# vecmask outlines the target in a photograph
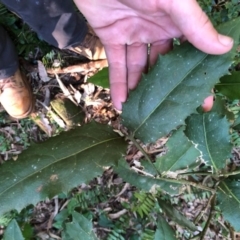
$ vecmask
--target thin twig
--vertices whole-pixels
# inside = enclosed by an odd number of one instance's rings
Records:
[[[202,217],[207,211],[207,210],[209,207],[211,203],[211,200],[214,195],[212,195],[209,199],[206,206],[205,205],[204,210],[201,211],[198,215],[194,221],[195,225],[196,224],[200,221]]]
[[[54,201],[55,206],[54,211],[51,215],[47,225],[47,230],[51,229],[52,228],[52,224],[53,220],[57,214],[58,213],[59,205],[58,198],[56,197],[55,196]]]
[[[116,196],[116,197],[120,197],[130,186],[130,184],[129,183],[125,183],[124,187],[122,189]]]
[[[185,173],[179,173],[178,175],[184,176],[183,175],[185,176],[192,175],[210,176],[214,176],[212,172],[187,172]]]
[[[240,170],[236,171],[235,171],[227,173],[214,174],[211,172],[190,172],[177,174],[180,175],[197,175],[208,176],[212,176],[214,178],[226,177],[227,179],[227,177],[240,174]]]
[[[212,189],[208,187],[202,185],[198,183],[188,181],[188,180],[177,179],[163,178],[159,177],[155,179],[157,179],[178,184],[181,184],[190,185],[197,188],[215,193],[215,190]],[[159,175],[160,177],[161,175],[161,174],[156,167],[152,162],[151,160],[139,143],[136,141],[132,135],[128,135],[127,138],[133,142],[136,147],[137,147],[139,151],[141,151],[144,156],[150,163],[152,165]]]
[[[68,89],[63,83],[59,77],[58,74],[55,74],[55,77],[59,85],[65,96],[71,100],[77,107],[78,105],[78,104],[73,97]]]
[[[116,213],[110,214],[107,216],[111,219],[116,219],[120,217],[128,212],[126,209],[122,209],[122,210]]]
[[[213,216],[215,205],[216,198],[216,194],[215,193],[212,197],[211,195],[210,202],[211,206],[210,211],[210,213],[206,223],[203,230],[200,234],[200,240],[204,240],[204,238],[209,227],[211,220]]]
[[[58,236],[54,234],[49,231],[49,236],[52,238],[60,240],[63,239]]]
[[[133,167],[130,168],[134,170],[137,172],[141,173],[146,176],[148,176],[154,178],[155,178],[155,176],[142,170],[137,168],[133,166]]]
[[[108,232],[112,232],[112,230],[107,228],[99,227],[96,228],[99,230],[100,230],[110,233]]]
[[[161,180],[167,182],[172,182],[172,183],[188,185],[192,186],[196,188],[204,190],[209,191],[213,193],[215,193],[215,190],[200,184],[199,183],[191,182],[187,180],[178,179],[168,178],[163,178],[159,177],[155,178],[153,175],[146,172],[142,170],[138,169],[134,167],[132,167],[132,169],[145,175],[146,176],[151,177],[157,180]]]
[[[240,174],[240,170],[236,171],[234,171],[229,173],[225,173],[219,174],[219,177],[227,177]]]
[[[88,74],[88,73],[96,70],[97,69],[101,69],[105,67],[108,67],[108,63],[106,59],[102,59],[104,60],[100,60],[92,61],[88,63],[83,63],[75,65],[70,66],[62,69],[55,69],[51,68],[47,69],[47,73],[50,74],[58,74],[69,73],[73,73],[78,72],[84,75]]]
[[[215,189],[212,189],[203,185],[199,184],[200,183],[191,182],[187,180],[178,179],[162,178],[158,178],[156,179],[162,180],[168,182],[170,182],[178,184],[183,184],[193,186],[193,187],[208,191],[209,191],[213,193],[217,192],[216,191]]]

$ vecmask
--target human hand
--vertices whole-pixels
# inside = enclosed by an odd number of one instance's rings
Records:
[[[205,52],[211,54],[224,54],[232,48],[233,42],[231,38],[218,34],[214,28],[206,15],[201,9],[195,0],[151,0],[147,1],[139,0],[75,0],[77,6],[87,19],[90,24],[103,43],[107,55],[109,66],[110,86],[113,103],[117,109],[121,110],[122,104],[127,98],[128,90],[135,88],[141,76],[141,73],[144,72],[147,64],[147,44],[151,43],[150,60],[150,64],[153,65],[157,59],[158,54],[163,54],[169,51],[172,46],[172,38],[186,39],[196,47]]]

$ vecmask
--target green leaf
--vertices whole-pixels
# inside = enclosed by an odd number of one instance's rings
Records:
[[[182,185],[183,184],[172,182],[171,179],[163,178],[160,179],[154,176],[145,175],[141,175],[134,171],[130,169],[125,159],[120,159],[117,167],[114,167],[115,172],[126,181],[142,190],[149,191],[155,187],[158,187],[169,194],[178,194],[180,193],[180,189],[179,189]]]
[[[57,228],[58,229],[62,229],[63,225],[64,222],[68,219],[69,215],[68,211],[67,209],[63,209],[62,211],[55,216],[54,221],[53,227]]]
[[[102,174],[105,168],[116,164],[116,160],[122,156],[126,149],[126,142],[120,136],[113,132],[110,126],[98,124],[93,122],[83,126],[61,134],[42,143],[34,145],[20,155],[16,162],[9,161],[1,165],[0,172],[0,214],[15,208],[19,211],[27,205],[36,203],[48,197],[52,197],[62,192],[66,192],[77,185],[88,182],[95,177]]]
[[[94,75],[87,80],[87,81],[99,86],[103,87],[104,88],[108,88],[110,87],[109,82],[109,70],[107,66],[106,68],[104,68]]]
[[[135,205],[132,209],[133,212],[137,212],[140,216],[141,218],[145,218],[145,216],[149,216],[149,215],[154,209],[156,201],[155,198],[151,193],[143,191],[137,191],[134,193],[134,197],[138,200],[137,201]]]
[[[239,225],[240,219],[240,179],[227,179],[219,185],[217,195],[218,202],[223,215],[224,219],[230,223],[235,230],[235,231],[239,232],[240,230],[240,223]]]
[[[226,106],[226,101],[219,96],[215,96],[214,104],[211,110],[211,112],[215,112],[219,114],[220,115],[224,115],[222,116],[226,115],[227,119],[230,120],[234,121],[234,114],[227,109]]]
[[[106,216],[107,215],[103,213],[103,215],[102,213],[99,217],[98,223],[100,227],[109,228],[114,228],[114,224],[113,224],[112,220],[111,220]]]
[[[234,122],[232,127],[237,130],[240,130],[240,116],[239,114]]]
[[[27,222],[27,223],[25,222],[21,227],[23,238],[29,240],[27,239],[31,239],[33,238],[35,234],[34,233],[34,228],[31,224]]]
[[[130,92],[128,100],[123,106],[123,111],[122,115],[123,123],[128,129],[132,131],[133,136],[140,139],[144,142],[153,142],[159,138],[168,134],[171,130],[184,123],[185,118],[189,115],[194,112],[197,107],[203,102],[204,98],[208,96],[213,86],[221,76],[228,73],[228,69],[232,63],[234,57],[237,44],[239,39],[240,26],[240,19],[238,18],[220,26],[219,31],[232,37],[235,39],[235,47],[229,52],[220,56],[206,54],[196,49],[189,43],[185,43],[179,46],[176,46],[174,50],[163,56],[160,56],[156,64],[148,74],[143,76],[137,88]]]
[[[240,99],[240,93],[239,89],[240,85],[240,72],[232,72],[232,74],[230,75],[222,76],[224,77],[220,78],[220,83],[216,84],[215,89],[218,92],[224,95],[231,100]]]
[[[16,220],[14,218],[9,224],[6,229],[4,233],[3,240],[24,240],[21,230]]]
[[[231,156],[231,152],[232,146],[230,142],[229,128],[229,124],[225,117],[213,112],[201,114],[194,114],[187,118],[186,121],[187,126],[185,132],[187,137],[196,144],[196,147],[201,151],[203,160],[209,165],[213,167],[215,171],[222,169],[225,165],[226,160]]]
[[[163,217],[164,216],[158,215],[157,223],[157,227],[156,232],[154,238],[154,240],[176,240],[175,232],[174,231]]]
[[[158,202],[161,208],[171,220],[179,224],[180,225],[189,229],[192,231],[196,231],[197,229],[197,227],[189,220],[176,209],[170,204],[165,201],[158,199]]]
[[[77,240],[81,239],[88,240],[95,240],[97,239],[93,231],[92,222],[90,221],[81,214],[80,214],[77,212],[73,212],[72,217],[73,219],[71,223],[67,223],[65,229],[64,228],[63,240]]]
[[[194,146],[187,138],[184,134],[183,132],[184,128],[182,126],[181,128],[176,131],[175,131],[166,144],[168,151],[164,156],[157,158],[155,165],[160,172],[164,174],[164,172],[166,173],[170,171],[173,172],[177,170],[186,169],[186,170],[200,164],[201,162],[199,158],[200,156],[200,152]]]

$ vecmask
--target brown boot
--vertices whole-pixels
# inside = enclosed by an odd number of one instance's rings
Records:
[[[84,56],[89,59],[91,60],[95,60],[106,59],[106,56],[104,48],[99,38],[95,33],[92,28],[88,25],[88,32],[84,39],[82,43],[75,47],[72,47],[68,49],[70,50]]]
[[[34,105],[34,100],[32,92],[28,83],[25,76],[21,73],[19,69],[18,69],[14,75],[8,78],[0,80],[0,101],[5,110],[7,111],[9,115],[17,119],[25,118],[26,117],[33,111]]]

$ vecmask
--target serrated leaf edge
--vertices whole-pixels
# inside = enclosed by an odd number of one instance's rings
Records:
[[[53,162],[54,163],[49,164],[37,171],[32,173],[32,174],[27,175],[27,177],[23,178],[19,181],[9,187],[2,192],[0,193],[0,197],[6,192],[10,189],[14,187],[15,187],[22,182],[24,182],[27,178],[31,177],[49,167],[52,165],[62,161],[62,160],[66,159],[66,157]],[[67,158],[88,150],[94,147],[110,141],[112,141],[120,138],[122,137],[115,137],[117,138],[113,138],[103,141],[100,142],[85,148],[80,151],[76,153],[75,151],[74,154],[70,155],[67,156]],[[48,155],[41,155],[44,156],[50,156]],[[4,163],[7,164],[9,163]],[[89,136],[88,137],[89,139]]]
[[[153,113],[155,112],[157,108],[161,105],[163,101],[165,101],[168,96],[184,81],[182,81],[180,82],[173,88],[168,93],[167,92],[163,98],[164,99],[160,102],[159,103],[152,111],[142,122],[134,131],[134,136],[136,131],[137,132],[141,127],[142,127],[152,114]],[[205,54],[201,60],[188,71],[183,79],[187,79],[186,78],[192,71],[194,69],[204,61],[209,55],[210,54]],[[160,56],[165,57],[161,55],[159,55],[158,60],[159,62],[161,58]],[[154,69],[152,71],[157,67],[159,66],[156,64]],[[140,102],[139,103],[140,105]]]

